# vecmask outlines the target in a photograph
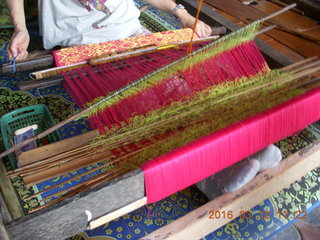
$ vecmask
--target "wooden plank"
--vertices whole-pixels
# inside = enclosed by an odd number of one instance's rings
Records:
[[[90,131],[90,132],[56,142],[25,152],[22,153],[19,157],[19,162],[20,166],[24,166],[31,163],[36,162],[49,157],[77,148],[86,144],[93,140],[97,135],[98,137],[98,132],[96,131]]]
[[[12,218],[13,219],[19,218],[20,217],[24,215],[22,209],[15,191],[12,185],[11,180],[5,177],[5,174],[7,171],[2,159],[0,159],[0,190],[3,196],[3,198],[9,211]]]
[[[295,62],[299,62],[306,58],[293,50],[287,47],[278,41],[269,37],[265,35],[268,39],[264,40],[264,36],[258,36],[258,39],[260,39],[264,42],[283,54],[292,61]]]
[[[293,61],[288,58],[283,54],[276,50],[259,39],[254,39],[257,44],[260,50],[271,59],[274,63],[278,63],[278,65],[275,65],[276,67],[285,66],[293,63]],[[222,25],[228,28],[229,30],[234,31],[240,28],[238,26],[232,22],[218,14],[217,12],[211,10],[213,9],[207,5],[203,5],[202,10],[202,14],[203,18],[202,18],[205,22],[209,24],[213,21]],[[189,12],[194,13],[194,12],[198,5],[198,1],[192,0],[181,0],[176,2],[182,2],[185,5]]]
[[[111,221],[122,216],[131,212],[147,204],[147,198],[145,197],[134,202],[116,210],[105,215],[101,217],[90,222],[88,229],[89,230],[91,230],[102,225]]]
[[[240,1],[236,0],[221,1],[219,0],[205,0],[205,2],[214,8],[217,8],[233,16],[235,16],[244,22],[251,22],[262,18],[266,16],[267,15],[259,11],[241,3]]]
[[[303,14],[310,17],[316,20],[319,20],[320,12],[320,6],[319,1],[313,0],[314,1],[306,0],[281,0],[287,3],[295,3],[298,5],[298,9],[302,10]]]
[[[236,0],[231,0],[223,2],[218,0],[206,0],[206,3],[215,8],[217,8],[238,19],[245,23],[249,23],[260,18],[265,17],[263,16],[267,15],[249,6],[244,5],[240,2]],[[292,49],[296,51],[302,49],[303,45],[303,51],[310,51],[311,53],[302,56],[308,57],[315,56],[311,54],[320,51],[320,46],[311,41],[277,30],[272,30],[265,33],[269,36],[277,40]],[[269,22],[283,24],[285,24],[277,21],[273,20]],[[279,17],[283,15],[288,14],[288,12],[278,16]],[[288,35],[291,37],[290,41],[288,41]],[[292,44],[300,47],[293,47]],[[280,36],[279,32],[282,32]],[[302,54],[299,51],[297,52]],[[291,42],[294,41],[294,43]],[[316,26],[318,25],[313,25]]]
[[[75,235],[86,230],[88,222],[88,212],[94,219],[98,218],[106,213],[122,207],[142,198],[145,197],[144,188],[144,176],[142,171],[138,169],[118,178],[111,180],[93,188],[83,192],[56,204],[21,218],[8,224],[7,229],[13,240],[26,240],[35,239],[48,240],[65,239]]]
[[[300,14],[295,13],[291,11],[289,11],[284,14],[274,17],[272,21],[284,30],[310,40],[312,41],[319,42],[320,40],[320,25],[313,20],[307,17]],[[266,14],[270,14],[282,8],[282,7],[265,0],[257,2],[259,4],[250,5],[250,7],[258,10]]]
[[[285,3],[281,0],[268,0],[269,2],[279,6],[283,8],[284,7],[286,7],[290,4]],[[294,8],[292,8],[291,11],[296,13],[299,14],[304,15],[304,13],[296,7]],[[248,0],[239,0],[242,2],[246,2]]]
[[[306,58],[304,57],[293,50],[284,45],[278,41],[265,34],[260,34],[260,35],[256,37],[261,40],[266,44],[269,45],[279,52],[286,56],[289,59],[294,62],[298,62]],[[226,18],[236,24],[240,26],[244,26],[245,24],[238,19],[222,11],[217,9],[216,12],[220,14],[222,16]]]
[[[205,2],[214,7],[222,10],[236,17],[245,22],[257,20],[278,10],[282,8],[281,7],[267,1],[266,0],[258,1],[256,5],[244,5],[241,1],[237,0],[222,1],[216,0],[206,0]],[[273,24],[275,24],[284,28],[291,32],[299,35],[303,32],[304,35],[310,39],[319,40],[319,33],[317,28],[318,24],[314,21],[304,16],[298,14],[291,11],[288,11],[285,13],[277,16],[267,21]]]
[[[252,208],[267,198],[293,183],[312,170],[320,165],[320,140],[302,149],[293,155],[285,159],[275,168],[264,171],[256,176],[253,180],[244,187],[233,193],[225,194],[213,200],[173,222],[141,239],[144,240],[163,239],[168,240],[172,239],[176,240],[195,239],[199,239],[214,231],[239,216],[241,211],[245,211]],[[209,219],[209,215],[210,211],[229,212],[233,216],[217,219]]]
[[[307,58],[315,56],[320,55],[320,45],[317,44],[308,40],[306,40],[286,32],[280,30],[274,29],[266,33],[269,36],[278,41],[282,43],[289,48],[293,50],[299,54]]]

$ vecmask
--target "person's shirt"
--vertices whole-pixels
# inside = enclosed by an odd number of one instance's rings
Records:
[[[102,42],[121,39],[129,37],[142,28],[138,19],[140,12],[137,8],[132,0],[39,0],[40,18],[40,32],[43,37],[43,42],[44,48],[49,49],[58,45],[63,46],[69,46]],[[107,13],[111,13],[109,17]]]

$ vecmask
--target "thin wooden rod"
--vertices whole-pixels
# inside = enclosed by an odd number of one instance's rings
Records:
[[[268,26],[264,28],[259,31],[258,31],[256,35],[259,35],[271,30],[277,27],[276,25],[272,25]]]
[[[147,204],[147,197],[144,197],[140,199],[121,208],[111,212],[105,215],[91,221],[89,225],[87,230],[93,230],[93,229],[109,222],[133,211],[142,207]]]
[[[122,160],[130,157],[134,155],[138,154],[142,151],[147,149],[152,146],[153,143],[154,145],[154,142],[149,142],[151,143],[137,145],[138,149],[134,150],[129,150],[130,152],[122,154],[121,156],[118,156],[116,160],[121,162]],[[47,174],[45,174],[45,178],[42,178],[43,173],[40,177],[35,177],[34,175],[37,175],[37,173],[33,174],[33,178],[34,178],[33,181],[30,181],[26,182],[27,186],[30,186],[35,184],[41,180],[43,180],[54,177],[55,175],[54,176],[50,175],[50,169],[46,169],[43,171],[47,171]],[[91,165],[98,162],[107,161],[112,159],[116,157],[116,156],[113,155],[111,158],[102,158],[95,160],[97,161],[91,162],[91,161],[86,164],[74,168],[74,170],[89,166],[90,165]],[[158,143],[163,141],[166,139],[162,139],[162,140],[156,142]],[[69,181],[73,179],[74,178],[70,179],[69,180]],[[73,177],[76,178],[77,178],[77,176]],[[153,140],[155,139],[150,139]],[[60,175],[62,174],[57,174]]]
[[[120,160],[121,159],[117,159],[110,162],[106,162],[99,166],[81,174],[79,174],[74,177],[70,179],[68,179],[62,182],[59,182],[59,184],[55,185],[52,186],[44,189],[32,195],[22,199],[25,201],[27,201],[35,197],[48,191],[56,188],[64,184],[79,178],[85,176],[86,176],[92,173],[107,167],[112,164],[118,163]]]
[[[160,51],[169,49],[174,48],[178,48],[183,45],[189,44],[191,42],[189,41],[180,41],[182,42],[177,42],[166,45],[154,46],[146,46],[146,47],[123,51],[116,54],[111,53],[103,54],[99,56],[91,58],[88,61],[90,65],[96,65],[103,64],[115,61],[123,60],[129,58],[151,53],[160,52]],[[200,38],[192,40],[192,43],[200,43],[206,41],[211,41],[217,39],[217,35],[213,35],[213,36],[206,37],[204,38]],[[219,33],[217,32],[220,31],[219,35],[223,32],[227,32],[225,27],[218,27],[215,31],[215,33]]]
[[[281,71],[289,71],[293,69],[298,68],[303,65],[308,64],[315,61],[319,59],[319,57],[317,56],[313,56],[315,57],[308,58],[297,62],[281,68]]]
[[[44,207],[50,206],[61,201],[77,194],[78,193],[79,193],[95,186],[101,183],[109,180],[117,176],[119,176],[119,174],[114,174],[112,173],[110,177],[110,174],[106,176],[101,176],[101,178],[97,179],[95,179],[91,182],[84,185],[79,186],[77,189],[74,189],[66,193],[62,196],[43,205],[37,208],[29,210],[29,214],[40,210],[46,208]]]
[[[46,169],[51,168],[56,166],[60,166],[60,167],[71,162],[76,163],[78,162],[79,164],[86,160],[91,164],[101,161],[102,158],[106,159],[110,159],[115,156],[112,156],[110,152],[95,153],[93,154],[89,152],[88,153],[84,155],[80,153],[72,157],[66,158],[67,159],[58,160],[52,163],[44,164],[36,169],[32,168],[27,168],[29,169],[25,171],[18,174],[20,176],[26,177],[36,173],[41,172]]]
[[[73,152],[76,150],[72,150],[66,153],[69,153],[67,154],[63,153],[56,156],[51,157],[47,159],[42,160],[37,162],[32,163],[22,167],[16,169],[7,173],[6,176],[9,177],[14,177],[18,175],[22,175],[24,172],[29,170],[30,169],[35,170],[43,167],[43,165],[51,164],[55,164],[61,160],[68,162],[68,159],[64,159],[72,156],[74,157],[78,157],[81,153],[81,157],[87,157],[88,155],[88,148],[89,150],[88,146],[87,149],[83,151],[81,151],[81,148],[78,152],[78,156],[76,153]],[[60,165],[59,163],[56,165]]]
[[[91,156],[94,158],[100,157],[94,161],[90,161],[90,165],[103,160],[101,160],[102,157],[105,161],[111,159],[115,157],[111,152],[105,152],[105,146],[101,146],[104,144],[102,143],[98,144],[95,149],[92,145],[86,145],[86,149],[78,151],[76,155],[74,153],[77,149],[70,150],[74,154],[66,154],[70,152],[67,152],[62,154],[64,156],[60,156],[61,154],[59,154],[58,160],[54,159],[54,161],[51,161],[52,157],[32,164],[27,165],[24,167],[19,168],[7,173],[6,176],[9,177],[24,176],[36,173],[43,170],[44,169],[56,166],[60,166],[67,163],[71,162],[83,161],[81,160],[87,159]],[[93,153],[88,150],[91,149],[96,151]],[[65,158],[66,156],[70,158],[66,159]],[[81,150],[84,147],[80,147]],[[61,160],[62,158],[62,161],[58,161]],[[83,154],[86,153],[85,155]],[[41,164],[40,166],[38,165]]]
[[[120,173],[122,168],[117,165],[117,167],[113,167],[110,171],[106,171],[90,178],[75,185],[72,185],[68,188],[58,192],[52,193],[39,201],[42,202],[49,202],[52,198],[71,191],[72,190],[74,190],[82,186],[83,185],[87,185],[87,184],[92,182],[105,176],[112,176],[113,174]]]

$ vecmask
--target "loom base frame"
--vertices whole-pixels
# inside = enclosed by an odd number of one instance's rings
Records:
[[[86,230],[88,225],[88,216],[86,211],[89,211],[94,219],[99,217],[105,213],[111,212],[117,209],[122,208],[131,203],[145,197],[144,188],[144,176],[142,170],[138,169],[129,173],[106,182],[98,186],[78,194],[65,200],[29,215],[27,215],[12,221],[6,225],[6,230],[12,239],[22,240],[39,239],[48,240],[65,239],[75,235]]]

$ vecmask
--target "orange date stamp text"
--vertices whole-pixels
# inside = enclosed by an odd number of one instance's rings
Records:
[[[237,214],[232,211],[216,211],[210,210],[209,213],[209,219],[232,219],[238,216],[242,219],[249,219],[253,218],[260,219],[270,219],[271,213],[270,211],[256,211],[254,215],[253,212],[249,210],[247,211],[241,211]],[[286,210],[282,210],[284,211],[279,211],[275,214],[274,212],[274,215],[279,217],[281,216],[287,218],[302,219],[306,219],[307,215],[306,211],[298,211],[290,212]]]

